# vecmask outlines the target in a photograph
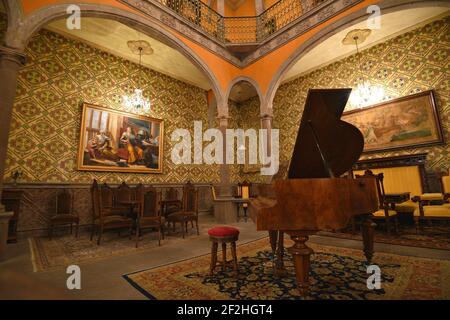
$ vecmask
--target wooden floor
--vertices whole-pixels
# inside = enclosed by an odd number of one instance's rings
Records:
[[[180,243],[164,245],[131,255],[123,256],[115,256],[108,259],[79,266],[81,270],[81,290],[66,290],[67,275],[64,270],[33,273],[28,241],[24,238],[16,244],[12,244],[8,246],[7,260],[0,262],[0,287],[9,289],[0,291],[0,299],[52,299],[56,298],[77,299],[145,299],[145,297],[136,290],[123,279],[122,275],[128,273],[198,256],[210,252],[210,243],[207,235],[200,235],[199,237],[188,239]],[[450,251],[391,245],[376,243],[375,251],[430,258],[450,260]],[[266,236],[266,232],[257,232],[254,224],[250,221],[246,222],[242,221],[231,225],[237,226],[241,231],[240,238],[238,244],[261,238]],[[360,241],[326,237],[312,236],[310,241],[315,243],[361,249],[362,245]],[[201,216],[200,223],[213,221],[213,217],[208,216]]]

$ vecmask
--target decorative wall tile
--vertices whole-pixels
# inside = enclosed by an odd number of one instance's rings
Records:
[[[384,87],[387,98],[391,99],[431,89],[436,92],[436,101],[446,145],[422,148],[411,148],[388,152],[364,154],[362,158],[375,158],[427,152],[428,156],[426,165],[428,170],[447,170],[450,166],[450,90],[450,61],[449,57],[450,47],[449,35],[450,31],[450,17],[446,17],[363,51],[361,59],[365,75],[367,73],[370,81]],[[278,89],[274,101],[274,128],[280,128],[280,162],[290,161],[308,89],[313,88],[335,88],[352,87],[360,75],[356,57],[353,55],[284,84]],[[350,110],[353,106],[348,105],[346,110]]]

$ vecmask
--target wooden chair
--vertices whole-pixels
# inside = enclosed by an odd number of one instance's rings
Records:
[[[156,229],[158,232],[158,245],[161,246],[161,238],[164,239],[163,226],[163,219],[161,216],[160,206],[161,194],[153,187],[149,187],[145,188],[140,184],[137,188],[136,198],[140,200],[142,204],[140,210],[137,220],[136,225],[136,249],[138,246],[139,240],[143,229]]]
[[[139,211],[137,206],[131,206],[125,204],[126,202],[136,200],[136,190],[135,190],[129,186],[123,181],[115,191],[115,201],[114,208],[115,206],[115,211],[124,214],[133,219],[137,218],[138,212]]]
[[[249,182],[245,181],[243,183],[239,183],[238,186],[238,198],[245,199],[250,199],[251,191],[250,192],[251,185]],[[239,220],[240,206],[243,209],[245,222],[247,222],[247,217],[248,203],[244,202],[240,204],[238,212],[238,222]]]
[[[177,189],[172,187],[171,187],[166,190],[164,199],[162,202],[162,215],[165,217],[170,214],[176,212],[180,211],[182,208],[182,200],[180,200],[178,196],[179,194]]]
[[[133,223],[132,219],[128,217],[124,217],[123,215],[115,214],[111,214],[111,208],[105,208],[103,205],[102,194],[95,179],[91,188],[92,203],[93,207],[93,225],[91,235],[91,241],[96,231],[98,235],[97,244],[100,245],[102,236],[104,231],[111,230],[119,230],[127,228],[129,229],[129,235],[131,240],[131,235]]]
[[[56,195],[55,211],[55,215],[50,218],[49,233],[49,238],[51,241],[53,233],[54,226],[70,225],[70,229],[71,235],[73,232],[73,225],[76,224],[76,230],[75,234],[78,238],[79,222],[79,217],[73,213],[73,197],[71,193],[64,189],[64,190]]]
[[[372,170],[366,170],[364,175],[356,175],[356,178],[375,178],[377,182],[377,188],[379,204],[379,208],[376,212],[372,213],[372,220],[384,220],[386,224],[387,233],[390,234],[391,219],[394,223],[395,232],[398,233],[398,226],[397,211],[389,209],[389,204],[385,200],[385,191],[383,181],[384,177],[383,173],[373,174]]]
[[[185,238],[185,233],[187,233],[187,228],[188,222],[191,222],[191,226],[193,229],[193,224],[195,221],[197,231],[197,235],[199,235],[198,220],[198,190],[192,185],[188,185],[183,188],[183,203],[181,211],[169,214],[166,218],[168,222],[173,224],[173,231],[175,231],[175,223],[181,223],[182,227],[183,234],[183,238]]]
[[[431,201],[428,199],[423,199],[421,196],[419,203],[419,208],[414,211],[414,219],[416,227],[416,233],[419,233],[419,228],[423,233],[423,226],[419,223],[426,220],[430,225],[433,220],[439,220],[450,221],[450,205],[449,201],[450,195],[450,177],[447,172],[439,174],[441,179],[441,186],[442,190],[441,197],[432,199]],[[436,203],[440,203],[438,204],[430,205],[432,200]]]

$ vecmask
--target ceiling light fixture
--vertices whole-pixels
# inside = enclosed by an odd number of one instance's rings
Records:
[[[137,113],[149,113],[151,109],[151,104],[149,99],[144,96],[139,75],[138,76],[138,88],[134,88],[134,92],[131,96],[123,95],[122,99],[123,105],[127,111]],[[154,52],[153,51],[149,43],[145,41],[129,41],[127,44],[133,53],[139,53],[139,72],[142,73],[142,55],[148,55]]]
[[[356,29],[349,32],[343,40],[343,44],[349,45],[350,44],[355,44],[357,53],[356,54],[358,61],[358,66],[361,77],[357,81],[356,87],[352,91],[349,100],[351,105],[358,108],[362,108],[381,102],[384,98],[384,90],[382,87],[373,85],[370,83],[369,78],[365,79],[363,70],[362,69],[360,53],[358,44],[363,43],[367,38],[371,31],[370,29]]]

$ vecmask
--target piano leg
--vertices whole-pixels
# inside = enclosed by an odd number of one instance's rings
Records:
[[[284,233],[276,230],[271,230],[273,231],[269,231],[269,235],[273,258],[274,274],[279,277],[283,276],[287,274],[284,264],[283,257],[284,259]]]
[[[306,241],[309,239],[308,234],[302,233],[292,233],[288,232],[295,244],[287,250],[292,254],[294,262],[297,283],[300,294],[305,298],[309,293],[309,281],[310,259],[310,255],[314,252],[311,248],[306,245]]]
[[[275,270],[275,275],[279,277],[286,276],[287,272],[284,265],[284,232],[280,231],[278,233],[277,249],[276,253]]]
[[[370,264],[373,256],[374,250],[374,230],[376,226],[376,224],[372,221],[370,217],[366,217],[363,223],[362,224],[362,236],[364,248],[364,253],[366,257],[368,264]]]

